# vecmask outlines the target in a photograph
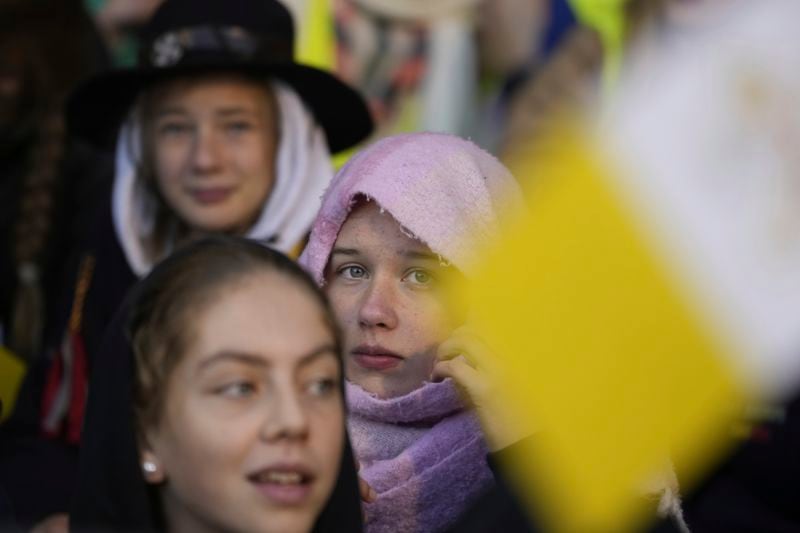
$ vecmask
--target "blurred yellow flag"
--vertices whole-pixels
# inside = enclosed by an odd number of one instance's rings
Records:
[[[691,295],[660,259],[610,176],[611,166],[577,130],[565,130],[553,136],[556,141],[510,167],[518,179],[535,179],[528,198],[529,212],[513,223],[484,256],[488,259],[468,286],[461,287],[477,332],[494,350],[495,359],[477,363],[492,366],[495,374],[502,376],[504,400],[515,420],[537,428],[526,452],[510,470],[511,482],[521,483],[521,496],[531,498],[539,520],[552,531],[626,531],[639,527],[646,501],[644,484],[672,461],[682,470],[700,465],[722,446],[723,427],[738,413],[745,396],[723,354],[729,347],[714,335],[693,305]]]
[[[2,413],[0,413],[0,420],[6,419],[12,412],[18,391],[25,372],[25,365],[11,352],[3,346],[0,346],[0,399],[2,402]]]

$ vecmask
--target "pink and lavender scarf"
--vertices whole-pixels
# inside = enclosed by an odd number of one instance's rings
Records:
[[[491,486],[493,477],[486,461],[487,450],[478,421],[472,412],[466,410],[453,383],[449,379],[439,383],[430,383],[404,396],[388,399],[379,399],[354,384],[347,382],[347,398],[349,406],[349,430],[355,453],[361,464],[360,474],[378,494],[377,501],[365,505],[367,533],[410,532],[434,532],[443,530],[452,524],[480,494]]]

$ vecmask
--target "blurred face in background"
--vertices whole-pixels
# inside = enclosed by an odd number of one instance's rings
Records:
[[[453,267],[444,266],[438,257],[423,243],[410,236],[388,212],[383,212],[375,202],[367,202],[353,210],[339,232],[326,271],[326,291],[343,330],[345,365],[348,379],[366,390],[384,398],[403,395],[419,387],[430,378],[438,346],[452,333],[454,326],[446,308],[442,285],[443,276],[452,274]]]
[[[193,234],[213,233],[244,234],[256,222],[273,187],[276,149],[278,140],[276,111],[272,96],[266,84],[233,75],[217,75],[173,80],[161,84],[148,95],[146,107],[146,138],[156,185],[165,203]]]
[[[144,472],[148,482],[158,483],[170,531],[226,531],[309,532],[331,493],[337,478],[344,441],[344,412],[339,365],[334,336],[318,301],[306,289],[281,274],[269,272],[252,275],[221,290],[219,295],[194,314],[187,349],[168,377],[165,400],[158,421],[147,430],[142,459],[157,466],[156,472]]]

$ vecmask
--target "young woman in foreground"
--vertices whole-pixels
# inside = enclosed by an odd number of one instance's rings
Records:
[[[118,356],[101,358],[103,380],[93,385],[89,400],[77,491],[71,516],[72,530],[201,532],[206,531],[276,532],[361,531],[361,521],[355,468],[345,432],[341,353],[337,331],[327,301],[307,275],[285,256],[244,239],[214,237],[184,247],[158,266],[136,287],[103,346]]]
[[[468,141],[450,135],[425,133],[385,138],[358,154],[332,181],[300,261],[325,290],[343,329],[350,432],[363,477],[377,494],[377,500],[366,505],[366,529],[371,532],[408,531],[440,531],[448,527],[493,481],[486,461],[487,447],[477,419],[461,398],[452,377],[473,396],[478,390],[472,371],[463,358],[450,358],[469,345],[461,318],[449,314],[442,284],[446,276],[468,276],[477,245],[494,237],[501,213],[512,211],[521,205],[521,193],[511,174],[496,159]],[[487,429],[488,451],[512,444],[501,427]]]

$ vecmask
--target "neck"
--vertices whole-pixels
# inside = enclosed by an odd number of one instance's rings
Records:
[[[221,533],[225,529],[217,525],[204,520],[177,498],[167,485],[161,491],[161,501],[166,523],[166,530],[170,533]]]

